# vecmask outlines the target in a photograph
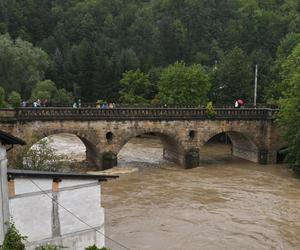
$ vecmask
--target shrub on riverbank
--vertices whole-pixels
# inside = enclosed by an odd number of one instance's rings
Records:
[[[91,246],[85,249],[86,250],[111,250],[107,248],[106,247],[100,248],[99,248],[95,245],[94,245],[92,246]]]
[[[0,247],[1,250],[25,250],[25,246],[24,242],[27,238],[27,237],[20,234],[20,233],[15,226],[16,225],[12,222],[9,222],[9,227],[4,239],[2,247]]]

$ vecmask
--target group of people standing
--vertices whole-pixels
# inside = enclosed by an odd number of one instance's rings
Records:
[[[48,107],[49,105],[49,103],[47,99],[43,100],[38,99],[36,100],[30,104],[28,101],[24,100],[22,100],[20,106],[23,107],[30,107],[28,106],[37,107]]]
[[[49,103],[47,99],[40,101],[42,100],[38,99],[37,100],[31,103],[31,104],[27,101],[26,100],[22,100],[20,106],[23,107],[28,107],[32,106],[33,107],[49,107]],[[96,108],[107,109],[112,109],[116,107],[116,104],[111,102],[108,103],[106,102],[97,101],[95,106]],[[244,107],[244,106],[246,102],[242,99],[237,99],[236,101],[235,99],[234,106],[235,108],[239,108]],[[78,99],[78,101],[73,103],[73,108],[81,108],[81,99]],[[166,106],[165,104],[164,107]]]
[[[81,99],[78,99],[78,101],[73,103],[73,108],[81,108]]]
[[[97,101],[95,105],[96,108],[107,109],[112,109],[116,107],[115,103],[109,102],[110,103],[99,101]],[[73,103],[73,108],[80,108],[82,107],[81,102],[81,101],[79,98],[78,101]],[[88,105],[88,107],[90,107],[93,105]]]
[[[115,108],[116,104],[115,106],[115,103],[108,102],[110,103],[105,102],[101,103],[102,102],[98,101],[96,103],[96,108],[108,109],[112,109]]]

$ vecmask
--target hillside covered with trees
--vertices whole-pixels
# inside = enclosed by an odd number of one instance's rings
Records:
[[[300,40],[300,2],[296,0],[142,0],[67,0],[63,1],[51,0],[1,0],[0,5],[0,33],[5,36],[0,36],[0,81],[8,96],[12,90],[18,91],[24,99],[30,98],[32,88],[40,81],[47,79],[53,81],[58,89],[65,89],[84,101],[109,100],[118,101],[122,92],[120,81],[125,72],[138,70],[146,75],[149,81],[146,95],[141,99],[150,100],[165,94],[156,95],[165,83],[159,84],[162,71],[170,65],[178,62],[201,67],[205,78],[209,76],[210,88],[208,98],[216,103],[231,103],[236,98],[244,98],[251,104],[253,97],[254,65],[258,63],[259,69],[258,102],[276,102],[285,88],[282,84],[280,72],[281,64]]]

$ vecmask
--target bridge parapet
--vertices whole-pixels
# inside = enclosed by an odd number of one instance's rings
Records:
[[[16,117],[16,109],[3,108],[1,109],[0,110],[0,122],[3,121],[14,121]]]
[[[215,115],[209,115],[206,108],[118,108],[110,109],[88,108],[62,108],[57,107],[53,108],[27,108],[5,109],[0,109],[0,121],[7,122],[17,121],[52,120],[209,120],[271,120],[275,119],[277,109],[253,109],[243,108],[239,109],[233,108],[215,108]]]
[[[264,162],[271,163],[275,162],[277,149],[281,147],[277,127],[274,121],[277,109],[264,108],[260,109],[234,108],[215,108],[214,114],[208,113],[206,108],[158,108],[132,107],[108,109],[86,108],[48,107],[50,108],[32,108],[0,109],[0,126],[2,130],[24,139],[29,144],[34,142],[34,138],[39,139],[53,134],[66,133],[73,134],[80,138],[86,147],[86,158],[91,166],[96,166],[103,170],[108,159],[115,160],[119,151],[130,139],[142,134],[154,134],[161,139],[164,149],[164,157],[186,167],[197,165],[204,144],[219,133],[226,133],[232,142],[232,155],[256,162]],[[11,153],[11,158],[19,154],[16,147]],[[112,160],[112,165],[117,164]]]

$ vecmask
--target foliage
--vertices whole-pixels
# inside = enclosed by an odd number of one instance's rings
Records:
[[[7,34],[5,35],[0,35],[0,81],[7,92],[18,91],[23,96],[28,96],[32,87],[40,80],[44,77],[45,71],[48,65],[48,57],[46,53],[40,49],[35,47],[30,43],[23,40],[19,38],[14,40]]]
[[[138,70],[135,71],[127,71],[127,72],[123,74],[123,77],[120,82],[121,89],[120,94],[120,98],[121,102],[128,104],[144,104],[148,102],[149,102],[149,100],[150,88],[151,84],[149,80],[149,76]]]
[[[27,238],[27,237],[20,234],[20,233],[15,226],[15,225],[13,222],[9,222],[9,227],[4,239],[2,247],[2,250],[25,250],[25,246],[24,242]]]
[[[279,47],[278,47],[276,56],[277,56],[276,60],[274,63],[274,65],[271,70],[272,70],[273,76],[274,74],[273,80],[270,86],[266,91],[266,94],[265,99],[266,99],[268,103],[274,104],[278,104],[281,97],[283,97],[283,94],[286,87],[284,84],[284,79],[286,75],[284,68],[287,68],[284,65],[288,57],[292,52],[296,45],[300,43],[300,33],[289,33],[286,37],[281,40]]]
[[[95,245],[91,246],[88,247],[84,249],[86,250],[109,250],[109,249],[105,247],[99,248]]]
[[[21,102],[21,96],[18,92],[14,91],[12,91],[9,96],[8,99],[8,103],[13,107],[19,107]]]
[[[4,88],[0,86],[0,108],[2,108],[6,107],[5,96],[5,92]]]
[[[198,105],[202,104],[206,101],[208,92],[210,87],[209,78],[205,71],[201,65],[195,64],[188,66],[183,62],[177,62],[174,64],[169,66],[162,71],[159,81],[158,88],[159,89],[158,96],[161,103],[165,104],[194,105]]]
[[[67,156],[63,155],[57,155],[56,150],[49,146],[49,139],[42,139],[35,143],[31,148],[29,143],[28,146],[22,147],[21,152],[19,152],[15,164],[16,167],[22,169],[36,170],[53,171],[58,171],[61,167],[63,161],[67,160]]]
[[[211,101],[207,103],[206,108],[206,113],[209,118],[213,118],[217,113],[214,108],[213,105],[213,104]]]
[[[43,245],[45,246],[40,246],[35,249],[36,250],[58,250],[63,248],[65,247],[53,245]]]
[[[300,104],[300,44],[296,46],[290,56],[287,58],[283,64],[284,74],[283,83],[285,86],[285,90],[283,98],[280,101],[280,110],[278,118],[279,123],[282,128],[284,138],[288,144],[287,154],[286,158],[287,162],[299,170],[300,168],[300,108],[299,110]]]
[[[196,0],[183,1],[157,0],[153,1],[137,0],[122,1],[118,0],[102,1],[84,0],[47,1],[35,0],[8,0],[0,2],[0,34],[9,33],[0,37],[0,84],[9,93],[14,90],[19,92],[23,98],[27,99],[36,83],[45,79],[55,82],[58,89],[63,88],[84,102],[93,102],[99,99],[117,102],[122,89],[120,82],[124,72],[138,70],[150,75],[152,70],[163,68],[178,61],[185,61],[188,65],[200,64],[210,72],[214,67],[213,84],[210,95],[215,103],[230,103],[237,97],[246,99],[249,103],[253,91],[249,91],[249,84],[253,82],[253,68],[256,63],[259,68],[258,91],[258,100],[269,100],[275,103],[282,95],[280,70],[281,58],[287,56],[299,37],[300,27],[300,9],[298,0],[269,1],[255,0],[206,1]],[[154,87],[145,100],[153,99],[157,89]],[[159,96],[155,96],[153,103],[160,101]],[[151,86],[156,86],[150,77]]]
[[[55,96],[53,98],[53,102],[56,103],[63,104],[67,104],[72,103],[73,99],[74,99],[72,93],[67,91],[65,90],[67,89],[62,88],[60,89],[58,89]]]
[[[34,101],[38,99],[43,100],[47,99],[49,102],[58,103],[71,103],[73,99],[73,97],[71,93],[62,88],[63,89],[57,89],[55,83],[50,80],[45,80],[37,83],[37,84],[33,89],[31,95],[31,101]]]
[[[252,99],[252,93],[253,79],[252,72],[249,59],[242,49],[236,47],[223,57],[220,62],[217,66],[214,77],[213,86],[215,95],[213,98],[214,102],[219,103],[224,103],[229,104],[234,102],[234,100],[242,98],[248,102]]]
[[[36,84],[31,93],[31,101],[34,101],[38,99],[43,100],[47,99],[49,102],[57,93],[57,89],[55,85],[55,83],[50,80],[44,80],[46,81],[41,81]]]

